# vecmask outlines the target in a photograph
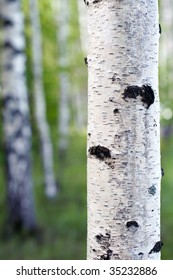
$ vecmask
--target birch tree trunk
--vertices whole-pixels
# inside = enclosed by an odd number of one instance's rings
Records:
[[[67,149],[69,142],[69,123],[70,117],[69,100],[70,84],[68,71],[69,63],[68,41],[69,31],[69,0],[58,1],[54,0],[53,3],[53,10],[56,14],[56,20],[58,28],[57,29],[57,42],[59,50],[59,59],[58,63],[60,67],[59,82],[59,86],[60,90],[59,95],[59,132],[59,152],[62,156]]]
[[[51,141],[49,126],[46,117],[46,106],[45,102],[43,84],[42,61],[42,50],[41,33],[41,29],[38,9],[38,5],[37,0],[30,0],[30,12],[32,32],[32,45],[33,63],[34,85],[35,108],[36,112],[37,125],[39,130],[41,142],[41,147],[44,170],[45,182],[46,187],[45,192],[48,197],[55,197],[57,194],[57,189],[56,182],[54,174],[53,153],[53,149]]]
[[[2,24],[2,35],[1,64],[2,66],[1,73],[3,107],[3,119],[5,138],[7,173],[9,221],[11,227],[18,228],[24,228],[28,230],[34,229],[36,227],[34,203],[32,190],[33,186],[31,174],[31,161],[30,157],[31,141],[31,131],[29,117],[28,99],[25,78],[25,52],[24,32],[23,17],[21,12],[20,1],[18,0],[14,1],[0,0]]]
[[[80,35],[81,46],[84,53],[87,53],[87,15],[85,7],[83,3],[83,1],[79,0],[77,0],[78,8],[79,21]]]
[[[88,111],[88,244],[88,259],[108,260],[115,259],[159,259],[162,245],[160,238],[160,180],[161,176],[160,159],[159,99],[158,90],[158,41],[159,37],[158,6],[157,1],[111,0],[87,0],[86,4],[88,12],[88,35],[89,39],[88,50],[88,86],[89,90]]]
[[[165,90],[164,91],[164,94],[166,98],[172,99],[172,85],[173,65],[172,60],[173,40],[172,28],[173,24],[173,16],[172,12],[173,4],[172,0],[164,0],[166,1],[161,1],[160,6],[160,14],[161,20],[163,27],[163,33],[161,34],[160,49],[160,67],[161,71],[160,80],[161,89]]]

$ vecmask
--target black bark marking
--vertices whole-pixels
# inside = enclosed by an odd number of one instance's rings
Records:
[[[7,49],[11,49],[13,51],[13,55],[17,55],[25,53],[24,52],[24,50],[23,49],[19,49],[15,48],[15,46],[9,41],[5,41],[3,44],[3,48]]]
[[[5,28],[8,27],[12,27],[14,24],[12,20],[4,17],[2,20],[2,23]]]
[[[103,160],[106,158],[111,158],[111,154],[109,149],[105,147],[98,145],[99,146],[94,146],[89,148],[89,153],[92,155],[96,156],[96,158]]]
[[[159,34],[163,33],[162,32],[162,29],[160,23],[159,25]]]
[[[97,242],[100,244],[101,248],[105,250],[105,253],[98,258],[101,260],[110,260],[112,255],[113,255],[113,251],[110,248],[110,240],[111,236],[109,232],[108,231],[105,235],[101,234],[96,235],[95,237]]]
[[[166,174],[164,174],[164,170],[165,169],[161,168],[161,175],[162,177]]]
[[[102,244],[103,246],[103,243],[108,243],[110,238],[111,237],[109,233],[106,233],[105,236],[103,234],[99,234],[95,236],[97,242]]]
[[[88,66],[88,60],[86,56],[84,59],[84,61],[86,66]]]
[[[115,115],[119,113],[119,109],[117,108],[115,109],[113,110],[115,111],[113,111]]]
[[[142,88],[142,94],[141,92],[142,102],[143,102],[147,104],[147,110],[150,106],[150,105],[154,103],[155,98],[153,88],[152,90],[151,86],[147,85],[143,85]]]
[[[142,256],[143,256],[143,253],[141,252],[137,255]]]
[[[156,242],[154,246],[149,253],[149,254],[161,252],[160,251],[163,245],[162,241],[157,241],[159,242]]]
[[[8,71],[13,69],[13,65],[9,63],[5,65],[4,68],[4,69]]]
[[[101,0],[95,0],[94,2],[93,0],[93,4],[96,4],[103,1]]]
[[[112,81],[113,83],[116,79],[114,74],[112,78],[111,77]]]
[[[133,85],[125,88],[123,95],[123,99],[126,100],[127,98],[131,98],[135,99],[139,96],[143,97],[142,98],[141,101],[147,105],[147,110],[150,106],[150,105],[154,103],[155,98],[153,89],[148,85],[142,85],[142,87],[136,86],[137,85]]]
[[[85,0],[84,1],[84,2],[88,7],[89,3],[89,2]]]
[[[155,185],[152,185],[148,190],[149,194],[154,195],[156,194],[156,189]]]
[[[101,242],[101,241],[103,237],[103,235],[101,234],[95,236],[97,242]]]
[[[111,260],[111,255],[112,257],[113,251],[112,250],[108,249],[106,253],[107,254],[102,255],[100,258],[102,260]]]
[[[138,228],[139,226],[139,224],[135,221],[128,221],[126,224],[126,226],[128,229],[132,227]]]
[[[136,99],[137,97],[138,96],[139,96],[141,92],[141,88],[138,86],[129,86],[127,87],[126,87],[124,92],[123,95],[123,99],[125,100],[127,98],[132,98]]]

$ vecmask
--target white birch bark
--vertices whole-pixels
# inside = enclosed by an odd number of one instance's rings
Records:
[[[31,172],[31,162],[30,158],[31,140],[31,131],[29,119],[29,115],[28,100],[25,77],[25,60],[24,23],[19,0],[14,1],[2,0],[0,2],[1,11],[2,27],[1,71],[2,92],[3,106],[3,121],[5,138],[7,182],[8,210],[10,226],[14,228],[24,228],[28,230],[34,229],[36,226],[34,204],[32,189],[33,187]]]
[[[113,259],[159,259],[162,243],[160,239],[160,179],[161,175],[160,160],[159,98],[158,93],[158,41],[159,37],[158,8],[157,1],[110,0],[85,1],[88,12],[88,89],[89,93],[88,108],[88,202],[88,243],[87,254],[88,259],[108,260]]]
[[[59,126],[59,150],[61,156],[67,149],[69,142],[69,128],[70,114],[69,101],[70,83],[68,71],[69,63],[68,39],[69,33],[69,0],[58,1],[54,0],[53,3],[53,10],[56,15],[56,20],[58,28],[57,29],[57,43],[59,50],[59,58],[58,63],[60,67],[59,80],[59,122],[58,120]]]
[[[46,187],[45,190],[46,196],[51,198],[57,196],[57,187],[54,173],[53,154],[53,149],[51,141],[49,126],[46,117],[46,106],[44,94],[43,84],[42,61],[42,50],[41,29],[39,15],[38,4],[37,0],[30,0],[30,15],[31,19],[32,37],[32,47],[33,63],[34,85],[34,89],[35,105],[37,124],[39,131],[41,142],[41,149],[44,169],[45,183]]]

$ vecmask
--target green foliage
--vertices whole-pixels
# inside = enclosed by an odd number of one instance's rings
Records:
[[[171,137],[163,139],[162,140],[162,166],[164,170],[165,175],[162,179],[161,200],[161,226],[162,240],[164,245],[162,249],[162,259],[166,260],[171,259],[172,261],[173,257],[173,239],[172,235],[173,231],[173,208],[172,203],[173,195],[172,174],[173,159],[172,155],[173,147],[173,136],[171,136]]]

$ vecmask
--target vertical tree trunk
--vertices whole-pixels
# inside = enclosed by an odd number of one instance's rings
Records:
[[[59,95],[59,145],[59,152],[62,156],[67,149],[69,142],[69,122],[70,118],[69,99],[70,86],[69,75],[68,70],[69,72],[69,54],[68,47],[69,25],[69,0],[58,1],[54,0],[53,3],[53,11],[56,12],[56,20],[58,28],[57,29],[57,40],[59,51],[59,59],[58,63],[60,67],[59,80],[59,86],[60,90]]]
[[[1,0],[1,15],[3,24],[2,31],[3,40],[1,53],[2,55],[2,64],[1,74],[3,103],[3,113],[6,151],[7,171],[8,199],[9,215],[10,225],[13,227],[18,227],[30,230],[36,227],[34,204],[32,191],[31,162],[30,158],[31,140],[31,131],[29,119],[28,99],[25,78],[25,52],[24,32],[23,19],[19,0],[13,1]]]
[[[161,23],[163,28],[163,32],[161,36],[160,46],[160,67],[161,71],[160,80],[161,90],[164,90],[164,95],[167,101],[167,98],[172,98],[172,85],[173,65],[172,59],[173,41],[173,35],[172,31],[173,21],[173,16],[172,12],[173,4],[172,0],[164,0],[166,1],[161,1],[160,6],[160,11]]]
[[[87,15],[85,7],[83,1],[79,0],[77,0],[78,8],[79,24],[80,32],[80,36],[81,46],[84,53],[87,53]]]
[[[53,155],[53,149],[51,141],[50,133],[48,124],[46,118],[46,106],[45,102],[43,84],[42,61],[42,53],[41,30],[39,17],[38,10],[38,5],[37,0],[30,0],[30,14],[31,18],[32,36],[32,43],[33,63],[34,85],[34,90],[35,104],[37,124],[39,130],[41,142],[41,147],[44,170],[45,182],[46,187],[45,192],[48,197],[55,197],[57,194],[57,189],[56,182],[54,174]]]
[[[88,109],[88,259],[108,260],[113,259],[159,259],[162,243],[160,239],[160,179],[161,175],[160,160],[159,98],[158,93],[158,41],[159,37],[158,8],[157,1],[127,0],[129,1],[101,0],[95,1],[90,0],[85,1],[88,11],[88,34],[89,38],[88,63],[89,76],[88,81],[89,92]]]
[[[75,126],[76,130],[80,132],[81,131],[84,129],[86,129],[86,120],[85,109],[87,104],[85,96],[85,89],[76,84],[79,83],[79,80],[76,78],[73,85],[73,105],[75,112],[75,117],[74,122],[75,120]]]

